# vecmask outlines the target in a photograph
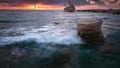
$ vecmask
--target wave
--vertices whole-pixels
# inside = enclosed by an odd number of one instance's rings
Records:
[[[103,27],[112,29],[116,30],[120,30],[119,26],[108,25],[107,23],[107,25],[103,25]]]
[[[35,21],[33,20],[0,20],[0,23],[15,23],[24,22]]]
[[[47,25],[45,26],[41,27],[43,28],[37,28],[33,27],[29,28],[29,30],[26,28],[23,29],[23,27],[20,31],[24,33],[24,35],[20,36],[15,36],[11,37],[13,36],[5,37],[1,37],[0,40],[0,45],[2,46],[12,44],[17,42],[17,43],[19,42],[26,41],[30,42],[28,41],[32,40],[39,44],[44,43],[42,44],[46,43],[44,44],[48,43],[47,44],[51,43],[51,44],[66,45],[79,44],[83,44],[83,43],[81,39],[77,34],[77,31],[75,29],[71,29],[68,27],[69,29],[66,28],[62,26],[63,27],[58,27],[59,25],[58,26],[52,25]],[[19,28],[16,29],[19,30]]]

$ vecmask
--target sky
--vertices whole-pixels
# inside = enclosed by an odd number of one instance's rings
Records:
[[[22,10],[62,10],[66,5],[67,7],[68,0],[0,0],[0,9],[2,10],[6,9],[15,10],[17,9]],[[86,9],[120,9],[120,0],[71,0],[74,5],[75,5],[77,9],[85,10]]]

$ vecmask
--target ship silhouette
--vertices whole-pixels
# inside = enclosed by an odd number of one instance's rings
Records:
[[[69,5],[66,7],[64,9],[65,12],[75,12],[76,9],[74,5],[73,6],[73,2],[72,4],[70,0],[68,0]]]

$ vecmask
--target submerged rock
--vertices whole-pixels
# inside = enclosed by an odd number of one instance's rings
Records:
[[[102,21],[98,19],[93,20],[91,19],[87,19],[85,20],[79,21],[77,25],[77,27],[78,35],[81,36],[81,37],[83,40],[84,41],[87,43],[99,43],[104,42],[104,38],[102,34],[101,25],[102,27]]]

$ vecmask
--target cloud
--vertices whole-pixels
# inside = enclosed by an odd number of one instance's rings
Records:
[[[99,0],[102,2],[106,5],[120,5],[120,0]]]
[[[94,0],[86,0],[86,2],[88,2],[90,4],[96,4],[96,1]]]
[[[34,4],[32,5],[37,4],[53,5],[62,5],[63,7],[64,3],[66,6],[68,4],[67,0],[0,0],[0,6],[23,6],[27,4]],[[86,5],[103,5],[110,6],[119,7],[120,5],[120,0],[71,0],[73,4],[77,6]]]
[[[117,5],[120,5],[120,0],[118,0]]]
[[[7,3],[0,3],[0,7],[6,7],[10,5]]]

